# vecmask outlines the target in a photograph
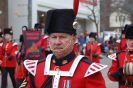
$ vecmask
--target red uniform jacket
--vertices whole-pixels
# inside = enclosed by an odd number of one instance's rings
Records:
[[[121,51],[123,52],[118,52],[116,55],[116,60],[112,60],[112,64],[108,71],[107,76],[108,74],[108,77],[111,81],[118,82],[118,83],[125,82],[125,79],[123,73],[122,75],[123,71],[123,67],[125,58],[125,56],[127,53],[127,51]],[[123,84],[119,84],[119,87],[117,88],[128,88],[126,87],[131,88],[133,88],[133,86],[125,86],[125,84],[121,85]],[[133,76],[128,76],[127,75],[128,81],[133,81]]]
[[[1,51],[0,55],[2,55],[2,59],[1,57],[2,62],[1,67],[16,67],[16,53],[18,50],[17,43],[13,42],[8,42],[10,43],[4,42],[2,48],[2,53]],[[11,54],[12,56],[12,60],[8,60],[8,59]]]
[[[86,44],[85,56],[87,56],[91,61],[95,62],[100,63],[99,56],[101,52],[100,45],[99,47],[98,43],[91,44],[90,42]],[[99,55],[95,58],[92,56],[95,54]]]
[[[68,85],[69,84],[70,84],[69,87],[70,88],[106,88],[105,86],[105,82],[102,76],[101,72],[99,72],[99,71],[89,76],[85,77],[84,78],[86,71],[88,74],[87,70],[90,66],[90,64],[83,61],[80,61],[72,77],[62,76],[61,75],[59,81],[58,86],[59,84],[58,88],[65,88],[67,87],[64,87],[64,83],[67,81],[69,81]],[[40,88],[41,86],[48,77],[48,75],[44,75],[44,73],[46,61],[44,61],[40,62],[37,66],[36,71],[35,77],[34,75],[34,80],[30,80],[31,81],[33,81],[35,85],[35,88]],[[57,71],[57,70],[64,71],[68,72],[70,69],[75,59],[75,56],[71,61],[63,65],[59,66],[55,65],[56,64],[53,64],[57,62],[53,61],[54,57],[52,60],[52,63],[50,65],[50,70]],[[27,78],[27,84],[28,83],[25,88],[30,88],[30,87],[29,83],[30,84],[29,80],[28,80],[30,78]],[[48,59],[47,57],[46,60]],[[88,60],[87,57],[86,59]]]
[[[118,46],[117,50],[118,52],[124,50],[126,50],[127,46],[126,45],[126,39],[124,38],[122,39],[121,40],[119,44],[118,42]]]
[[[42,52],[44,58],[46,58],[46,54],[45,51],[47,48],[48,43],[47,45],[48,42],[47,41],[48,36],[47,35],[43,35],[45,36],[42,36],[42,45],[41,43],[43,51]]]
[[[18,53],[16,58],[18,62],[15,70],[15,78],[17,78],[22,79],[26,77],[26,73],[27,71],[23,63],[23,61],[24,60],[20,59],[20,52]]]

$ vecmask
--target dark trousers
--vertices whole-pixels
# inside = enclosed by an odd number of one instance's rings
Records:
[[[22,83],[24,79],[20,79],[18,77],[16,80],[16,88],[19,88]]]
[[[7,75],[9,71],[9,75],[10,77],[12,82],[13,88],[16,88],[15,77],[14,78],[15,71],[15,67],[1,67],[2,77],[1,84],[1,88],[6,88],[7,79]]]

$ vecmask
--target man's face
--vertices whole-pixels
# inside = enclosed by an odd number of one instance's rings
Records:
[[[12,36],[9,34],[5,34],[5,38],[7,41],[11,39]]]
[[[129,49],[133,49],[133,39],[127,39],[127,45]]]
[[[123,37],[121,38],[125,38],[125,34],[120,35]]]
[[[73,36],[69,34],[65,33],[51,33],[49,37],[50,43],[50,47],[53,52],[55,55],[56,56],[60,58],[61,57],[63,57],[67,55],[73,50],[73,46],[76,40],[76,36]]]
[[[0,42],[4,40],[2,39],[4,38],[0,37]]]
[[[95,38],[91,37],[90,38],[90,42],[95,42]]]

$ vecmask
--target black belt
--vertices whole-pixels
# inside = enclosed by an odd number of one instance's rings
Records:
[[[128,83],[124,82],[126,81],[121,81],[120,80],[119,85],[132,86],[133,86],[133,81],[128,81]]]

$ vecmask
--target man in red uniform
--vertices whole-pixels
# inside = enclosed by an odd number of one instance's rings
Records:
[[[3,42],[2,48],[2,52],[0,53],[2,56],[1,61],[2,59],[1,67],[2,75],[2,79],[1,83],[2,81],[1,85],[2,84],[1,88],[6,88],[7,76],[8,71],[13,85],[13,88],[16,88],[16,85],[14,76],[16,64],[16,57],[15,59],[16,55],[16,51],[18,51],[17,44],[18,43],[13,42],[12,39],[13,32],[12,31],[10,28],[8,28],[4,29],[4,31],[5,42]]]
[[[132,36],[133,32],[133,24],[129,25],[128,24],[126,31],[127,29],[125,37],[126,39],[127,46],[127,50],[119,52],[118,52],[115,54],[109,55],[109,59],[110,58],[112,59],[112,63],[111,67],[110,67],[108,72],[107,74],[110,80],[116,82],[118,82],[119,87],[117,88],[133,88],[133,60],[132,62],[133,54],[133,34]]]
[[[117,42],[118,41],[118,44],[117,47],[118,45],[117,50],[118,52],[126,49],[127,48],[125,35],[126,30],[127,26],[126,24],[123,31],[122,29],[121,35],[121,39],[119,40],[115,41]]]
[[[50,49],[48,47],[49,45],[48,40],[48,36],[49,35],[46,34],[42,35],[42,44],[41,42],[42,49],[42,53],[44,58],[47,58],[45,57],[49,54],[47,53],[51,51],[47,49]],[[36,23],[34,27],[35,28],[39,30],[42,30],[42,28],[41,24],[37,23]]]
[[[105,86],[105,82],[102,76],[100,71],[106,67],[106,65],[95,63],[92,62],[82,55],[77,56],[74,52],[73,49],[73,45],[75,44],[76,38],[76,29],[77,28],[73,27],[73,23],[76,16],[74,13],[75,10],[69,9],[57,9],[53,10],[49,10],[47,13],[46,23],[45,27],[47,34],[48,32],[50,43],[50,47],[53,52],[53,54],[49,54],[46,58],[46,60],[40,61],[39,62],[36,60],[28,60],[24,61],[24,64],[29,72],[30,72],[30,77],[29,77],[22,84],[20,88],[25,86],[24,85],[26,82],[27,84],[25,88],[106,88]],[[77,1],[79,0],[74,0]]]
[[[90,43],[89,41],[86,45],[85,56],[87,56],[91,61],[95,62],[100,63],[99,56],[101,52],[101,49],[99,45],[96,41],[96,33],[92,32],[91,32],[89,36],[90,38]]]
[[[21,44],[21,46],[19,51],[16,56],[17,64],[15,72],[16,86],[16,88],[20,88],[19,87],[23,81],[26,76],[26,70],[23,64],[24,60],[25,52],[24,48],[24,44],[23,35],[20,35],[20,39],[19,40]]]

